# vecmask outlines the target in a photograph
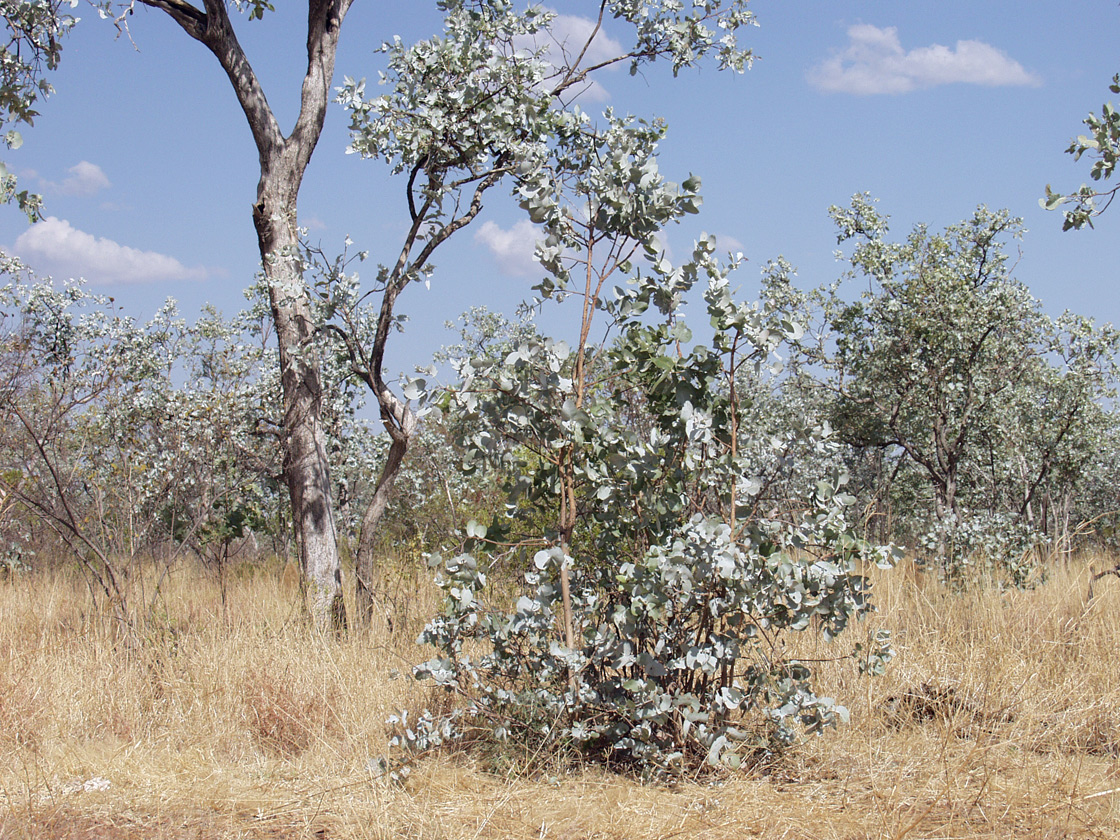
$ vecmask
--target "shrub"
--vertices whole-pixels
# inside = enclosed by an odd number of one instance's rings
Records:
[[[926,566],[935,566],[943,582],[948,586],[959,588],[995,581],[1002,582],[1019,589],[1030,588],[1046,581],[1046,571],[1042,551],[1048,542],[1047,537],[1033,529],[1014,514],[951,515],[933,524],[919,542],[924,555],[921,559]]]
[[[398,716],[393,744],[416,754],[474,727],[548,755],[571,750],[593,761],[654,776],[743,764],[744,759],[791,744],[799,729],[817,733],[847,718],[844,707],[814,691],[812,666],[787,652],[788,634],[810,632],[832,639],[871,609],[868,581],[859,573],[862,562],[890,563],[893,552],[859,540],[846,514],[856,500],[845,492],[846,474],[819,472],[834,447],[828,427],[804,417],[787,418],[780,429],[746,424],[745,383],[763,375],[780,340],[797,330],[777,311],[736,304],[730,297],[725,268],[714,262],[712,241],[700,241],[691,264],[678,272],[661,257],[653,276],[604,305],[623,330],[604,358],[584,359],[557,340],[527,341],[502,357],[460,362],[461,384],[447,404],[475,419],[468,454],[501,466],[510,477],[508,514],[487,527],[469,522],[464,550],[447,559],[431,557],[446,604],[419,637],[439,652],[414,673],[466,698],[464,706],[446,715]],[[697,344],[687,355],[679,348],[688,335],[678,314],[653,327],[638,318],[669,275],[699,276],[708,272],[707,310],[716,331],[711,345]],[[498,553],[526,565],[523,590],[510,610],[489,602],[485,559]],[[867,649],[850,649],[865,671],[880,672],[891,654],[885,633]]]
[[[868,548],[855,540],[845,543],[843,554],[821,557],[792,547],[796,541],[828,540],[837,516],[822,507],[799,528],[755,527],[736,537],[727,522],[695,515],[664,543],[612,572],[594,568],[582,571],[557,549],[539,551],[526,578],[527,590],[510,613],[488,607],[479,596],[487,583],[474,558],[465,554],[443,562],[439,582],[447,597],[445,613],[430,622],[419,641],[436,646],[442,654],[418,667],[415,673],[469,697],[469,704],[453,716],[486,725],[497,738],[526,742],[576,745],[584,757],[656,775],[708,766],[739,767],[745,757],[793,743],[799,726],[814,733],[848,718],[844,707],[814,692],[810,665],[782,655],[784,634],[812,629],[832,637],[870,609],[867,581],[855,569]],[[560,570],[571,568],[571,589],[577,646],[568,649],[558,638]],[[451,732],[447,722],[428,718],[427,732],[416,738],[398,735],[398,743],[421,748],[436,745]],[[891,654],[882,634],[860,664],[878,672]]]

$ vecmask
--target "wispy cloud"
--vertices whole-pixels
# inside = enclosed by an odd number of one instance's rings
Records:
[[[96,164],[84,160],[67,170],[69,175],[60,182],[54,182],[44,179],[40,179],[41,186],[45,190],[71,196],[84,197],[92,196],[102,190],[110,187],[111,183],[102,169]]]
[[[938,44],[904,51],[896,27],[879,28],[868,24],[858,24],[848,28],[849,45],[807,72],[808,81],[819,90],[864,95],[901,93],[945,84],[962,83],[995,86],[1038,85],[1040,79],[1000,50],[984,42],[975,40],[958,40],[954,49]]]
[[[579,16],[557,14],[549,30],[520,40],[519,47],[545,50],[545,57],[555,68],[574,60],[594,33],[594,38],[589,45],[580,66],[587,67],[615,58],[625,52],[621,43],[610,37],[601,29],[595,33],[595,20]],[[588,81],[580,94],[582,100],[594,102],[603,102],[609,100],[610,94],[597,80]]]
[[[581,16],[558,14],[553,22],[551,30],[554,44],[573,61],[595,30],[595,21]],[[589,46],[584,58],[585,66],[591,66],[612,59],[622,54],[624,50],[620,42],[612,38],[601,29],[595,35]]]
[[[726,234],[716,234],[717,247],[720,252],[742,252],[745,247],[741,241],[734,237]]]
[[[533,256],[537,241],[542,238],[539,229],[526,219],[521,219],[510,230],[505,230],[493,221],[487,221],[474,233],[474,239],[486,247],[506,274],[519,277],[536,277],[541,275],[543,269]]]
[[[51,216],[33,225],[16,238],[12,251],[43,273],[67,277],[81,276],[93,281],[109,284],[139,283],[204,279],[209,272],[201,267],[188,268],[173,257],[155,252],[138,250],[105,238],[99,238],[71,226],[68,221]]]

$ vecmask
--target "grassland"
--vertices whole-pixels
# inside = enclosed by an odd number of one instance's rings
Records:
[[[879,612],[861,632],[885,625],[894,635],[899,654],[885,678],[859,678],[848,663],[823,665],[824,688],[851,708],[851,723],[752,773],[658,788],[589,768],[496,763],[470,751],[428,759],[402,787],[378,776],[375,759],[386,751],[385,717],[402,707],[418,708],[431,698],[406,675],[419,654],[412,641],[434,597],[421,583],[405,581],[394,633],[382,627],[341,640],[314,638],[301,622],[298,587],[290,568],[234,577],[225,614],[214,579],[184,566],[167,579],[139,642],[126,647],[112,640],[80,582],[59,573],[0,582],[0,838],[396,838],[873,838],[1110,838],[1120,836],[1120,579],[1103,578],[1091,603],[1087,601],[1088,564],[1059,568],[1037,591],[952,594],[908,566],[875,576]],[[799,653],[826,659],[838,651],[816,641]]]

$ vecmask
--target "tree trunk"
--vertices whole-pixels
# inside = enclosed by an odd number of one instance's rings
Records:
[[[373,557],[377,528],[390,500],[392,487],[400,470],[416,425],[416,416],[412,411],[402,410],[400,414],[402,422],[400,426],[387,422],[386,427],[392,439],[386,462],[381,472],[374,495],[363,516],[355,562],[355,619],[358,626],[367,627],[372,623],[375,602],[373,583]],[[386,618],[390,631],[393,627],[392,616],[387,613]]]
[[[315,332],[298,253],[293,210],[268,212],[270,207],[282,207],[284,203],[262,178],[261,200],[253,209],[269,290],[270,302],[277,333],[283,397],[283,476],[288,487],[307,608],[315,625],[321,630],[345,630],[346,619],[341,580],[341,569],[333,511],[325,432],[321,420],[321,382],[317,361],[307,344]]]
[[[210,50],[225,72],[245,116],[259,154],[261,173],[253,215],[278,338],[283,396],[284,476],[289,489],[307,607],[316,626],[323,630],[344,628],[346,621],[341,585],[340,561],[331,498],[324,429],[321,420],[321,383],[318,365],[308,346],[314,332],[309,294],[298,255],[297,202],[300,183],[321,134],[330,93],[340,29],[353,0],[308,0],[307,65],[301,88],[299,116],[290,134],[285,137],[231,25],[225,0],[204,0],[201,9],[184,0],[139,0],[168,14],[186,33]]]

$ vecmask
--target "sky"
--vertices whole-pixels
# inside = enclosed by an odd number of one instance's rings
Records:
[[[1016,275],[1053,315],[1068,310],[1120,324],[1120,207],[1098,219],[1096,230],[1062,233],[1060,215],[1038,207],[1046,185],[1071,192],[1088,178],[1088,164],[1063,153],[1086,115],[1111,97],[1107,86],[1119,66],[1120,6],[1114,1],[754,0],[758,24],[743,35],[758,59],[745,75],[716,71],[713,64],[678,76],[656,67],[631,78],[624,69],[602,72],[581,106],[667,119],[669,132],[661,147],[661,170],[672,180],[701,176],[702,212],[666,234],[671,254],[685,256],[701,231],[717,235],[720,250],[742,251],[748,260],[734,279],[743,299],[757,297],[761,268],[781,255],[795,266],[804,289],[830,283],[843,273],[827,208],[865,190],[874,196],[900,239],[918,222],[937,230],[968,217],[980,203],[1023,217],[1028,234],[1012,247]],[[233,315],[260,263],[250,211],[260,170],[251,137],[227,81],[210,54],[161,13],[138,5],[125,38],[85,6],[52,80],[55,89],[19,150],[5,151],[4,160],[45,202],[44,220],[31,227],[15,207],[0,208],[0,248],[17,254],[43,275],[84,277],[91,290],[113,296],[126,313],[145,320],[170,296],[190,319],[207,303]],[[513,313],[540,274],[530,259],[535,233],[506,191],[497,190],[480,217],[439,253],[430,287],[410,286],[397,305],[411,320],[388,349],[387,367],[408,372],[456,337],[443,326],[473,305]],[[364,272],[394,258],[408,216],[403,183],[382,163],[347,154],[347,115],[334,105],[300,194],[300,222],[327,254],[341,251],[346,236],[371,255]],[[375,80],[385,58],[375,48],[397,34],[407,43],[437,33],[442,25],[434,0],[357,0],[343,27],[335,84],[345,76]],[[294,122],[304,55],[298,1],[275,0],[278,11],[261,21],[237,20],[239,36],[283,127]],[[566,31],[578,33],[599,4],[588,0],[551,3]],[[626,27],[608,22],[600,48],[627,41]]]

